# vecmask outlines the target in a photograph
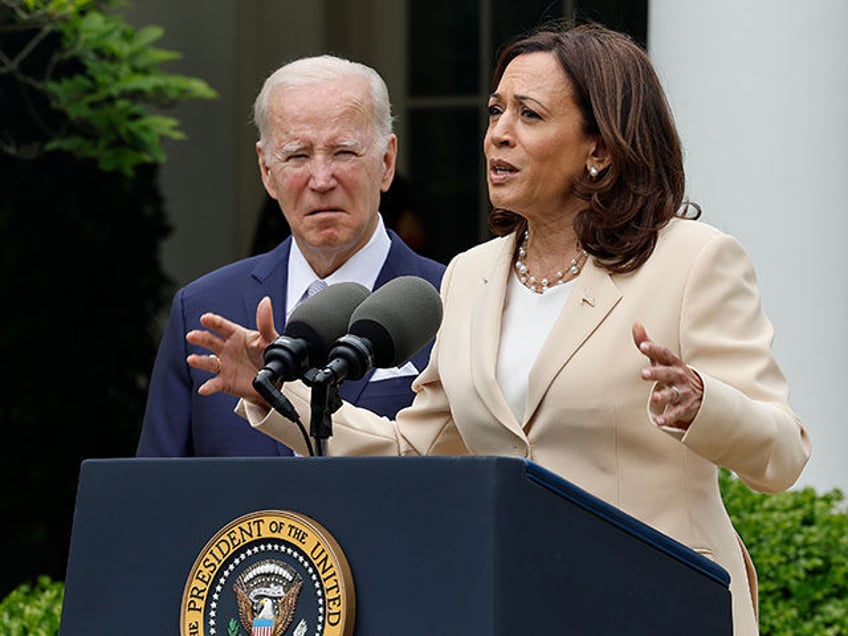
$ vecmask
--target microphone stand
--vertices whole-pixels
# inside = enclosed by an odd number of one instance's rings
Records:
[[[313,447],[297,412],[286,397],[282,393],[280,389],[275,385],[273,377],[270,371],[266,369],[262,369],[254,379],[252,384],[255,390],[279,413],[297,425],[302,435],[310,456],[314,455]]]
[[[310,404],[311,415],[310,434],[315,441],[316,456],[326,456],[326,447],[327,441],[332,435],[332,414],[341,407],[342,401],[339,391],[339,383],[336,379],[335,375],[327,370],[310,369],[303,377],[303,382],[312,388]]]

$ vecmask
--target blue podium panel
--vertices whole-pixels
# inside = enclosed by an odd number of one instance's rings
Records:
[[[732,635],[728,574],[714,563],[528,461],[492,457],[444,458],[368,458],[232,458],[88,460],[82,464],[68,567],[61,630],[63,636],[120,633],[125,636],[180,633],[183,594],[194,563],[213,537],[234,520],[257,511],[280,510],[307,516],[332,535],[349,563],[356,595],[355,634],[369,636],[564,634],[594,636],[629,634],[715,636]],[[294,624],[284,634],[295,634]]]

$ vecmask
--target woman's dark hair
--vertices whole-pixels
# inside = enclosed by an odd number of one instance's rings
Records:
[[[697,205],[683,203],[685,182],[681,145],[666,98],[654,69],[645,52],[626,35],[593,23],[573,27],[545,26],[511,43],[500,54],[493,77],[492,90],[496,88],[508,64],[519,55],[534,52],[550,52],[555,56],[573,88],[575,101],[582,113],[587,134],[598,134],[608,153],[611,164],[592,181],[587,174],[575,184],[573,193],[588,203],[575,217],[574,228],[583,248],[609,271],[622,273],[634,270],[647,260],[655,247],[659,230],[674,216],[686,216],[689,209],[694,209],[693,219],[701,215]],[[511,211],[496,208],[490,215],[489,226],[497,236],[526,228],[526,219]]]

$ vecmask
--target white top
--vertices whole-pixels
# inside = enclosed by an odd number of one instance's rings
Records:
[[[378,225],[368,243],[353,255],[338,269],[323,280],[329,285],[341,282],[357,282],[372,291],[379,273],[389,254],[391,241],[384,225],[382,217],[378,214]],[[288,262],[288,278],[286,302],[286,318],[287,322],[296,305],[303,299],[310,284],[319,278],[307,261],[296,243],[293,239]]]
[[[527,399],[529,374],[556,320],[562,311],[573,289],[576,279],[550,288],[541,295],[522,285],[513,272],[507,286],[502,321],[501,336],[496,373],[496,377],[502,391],[519,422],[523,422]]]

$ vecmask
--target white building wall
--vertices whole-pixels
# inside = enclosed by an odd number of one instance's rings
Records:
[[[703,205],[703,220],[737,236],[747,248],[757,269],[764,307],[776,328],[775,353],[789,380],[792,406],[810,428],[814,453],[798,484],[826,490],[837,486],[848,493],[848,425],[845,414],[848,391],[848,267],[845,240],[848,235],[848,193],[844,184],[848,168],[848,3],[843,0],[650,0],[648,48],[667,90],[684,145],[689,197]]]

